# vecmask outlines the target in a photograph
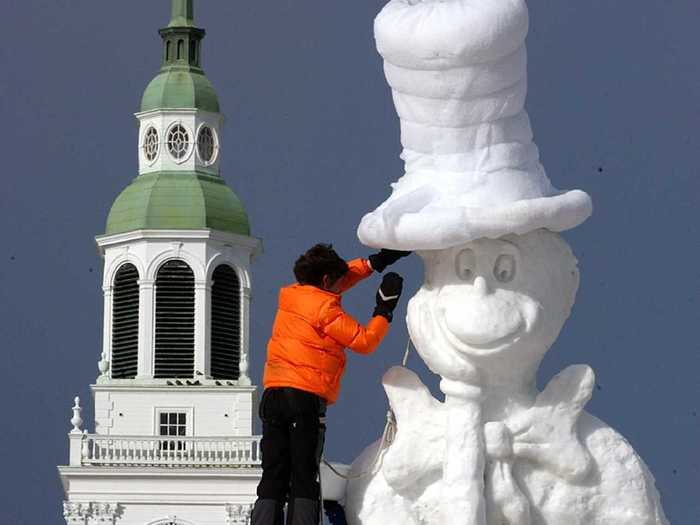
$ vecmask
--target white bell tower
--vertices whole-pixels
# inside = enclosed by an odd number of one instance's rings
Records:
[[[202,30],[193,25],[193,0],[172,0],[172,22],[159,32],[164,41],[161,70],[145,90],[139,113],[139,174],[117,198],[110,212],[105,234],[96,238],[104,263],[104,336],[96,383],[91,386],[95,408],[95,432],[82,429],[80,400],[76,397],[71,421],[69,465],[58,468],[65,491],[64,515],[67,525],[182,525],[247,524],[260,474],[259,436],[252,435],[257,392],[248,375],[251,264],[262,243],[251,236],[247,215],[240,201],[219,174],[223,118],[216,94],[201,66]]]

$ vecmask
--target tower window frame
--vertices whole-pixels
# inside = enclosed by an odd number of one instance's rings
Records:
[[[134,379],[138,373],[139,336],[140,328],[140,275],[137,267],[132,262],[124,262],[117,268],[112,281],[110,348],[110,376],[115,379]]]
[[[184,58],[185,50],[185,43],[184,39],[178,39],[177,44],[177,60],[181,60]]]
[[[145,130],[143,135],[141,147],[143,158],[148,165],[153,165],[157,160],[160,154],[160,135],[156,127],[152,125],[148,125]]]
[[[194,407],[155,406],[153,410],[154,436],[161,438],[168,438],[173,437],[172,441],[161,441],[159,448],[160,452],[174,453],[178,453],[187,451],[187,440],[177,440],[178,437],[190,437],[194,435]]]
[[[195,148],[197,151],[197,156],[199,160],[204,166],[208,167],[213,165],[217,162],[220,149],[218,134],[215,127],[207,123],[202,123],[197,130]],[[208,133],[208,137],[204,136]],[[207,143],[203,143],[206,139]]]
[[[187,161],[191,156],[195,145],[192,139],[193,135],[191,129],[181,121],[175,121],[169,126],[166,135],[166,148],[171,159],[177,164],[181,164]]]
[[[195,355],[195,316],[196,304],[194,283],[195,275],[191,266],[184,259],[172,258],[161,264],[156,273],[155,288],[155,316],[153,346],[153,378],[187,379],[194,377]]]
[[[234,380],[240,379],[240,359],[243,348],[243,288],[241,278],[235,266],[228,262],[222,262],[214,268],[211,278],[212,282],[211,288],[210,337],[209,352],[210,374],[213,379]]]
[[[194,66],[198,66],[198,44],[197,40],[190,40],[189,45],[189,60],[190,64]]]

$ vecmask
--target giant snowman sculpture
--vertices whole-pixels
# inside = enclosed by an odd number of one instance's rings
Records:
[[[374,443],[353,463],[346,492],[346,512],[350,525],[405,525],[667,525],[652,475],[622,435],[583,410],[593,391],[595,374],[587,365],[570,366],[555,377],[541,393],[536,390],[535,377],[541,359],[557,337],[572,308],[579,281],[577,260],[558,232],[575,227],[591,215],[590,197],[581,191],[560,192],[552,186],[541,164],[524,105],[526,90],[526,54],[524,43],[528,27],[528,10],[523,0],[390,0],[375,20],[375,36],[400,119],[405,173],[394,185],[390,198],[363,218],[357,234],[365,245],[416,251],[425,263],[425,283],[408,305],[408,327],[413,344],[430,369],[440,376],[444,401],[436,400],[415,374],[402,367],[391,368],[382,380],[398,425],[394,441]]]

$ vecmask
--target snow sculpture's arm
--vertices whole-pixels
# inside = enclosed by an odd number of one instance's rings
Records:
[[[397,423],[397,432],[394,440],[384,457],[381,471],[388,484],[400,494],[410,490],[415,491],[422,483],[422,479],[440,471],[444,447],[445,413],[442,403],[432,397],[429,391],[416,374],[403,367],[396,366],[389,369],[385,374],[382,382]]]
[[[457,515],[461,523],[472,525],[485,525],[483,489],[484,454],[481,415],[478,397],[468,396],[453,384],[445,404],[436,400],[414,372],[402,367],[393,367],[384,375],[383,384],[397,423],[396,437],[383,458],[381,473],[387,482],[396,492],[413,501],[432,483],[441,478],[442,499],[441,516],[436,517],[436,523],[452,523]],[[473,394],[478,394],[477,389],[473,389]]]
[[[445,403],[447,414],[442,480],[444,504],[441,509],[441,523],[454,523],[454,516],[460,516],[460,523],[471,525],[486,525],[486,509],[484,493],[485,452],[483,429],[481,400],[482,394],[481,387],[448,379],[443,377],[439,386],[446,396]]]

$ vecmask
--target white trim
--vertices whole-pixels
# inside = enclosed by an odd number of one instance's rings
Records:
[[[191,128],[181,120],[172,121],[167,127],[163,139],[164,146],[173,162],[180,165],[188,161],[191,157],[194,151],[196,145],[195,142],[195,136]],[[184,155],[180,158],[176,158],[171,152],[168,144],[170,134],[173,128],[178,125],[182,127],[188,135],[189,138],[188,143],[188,148]]]
[[[214,270],[220,265],[225,264],[231,267],[236,272],[241,288],[250,288],[250,275],[246,264],[237,257],[231,254],[219,253],[208,261],[206,268],[207,281],[212,284]]]
[[[143,112],[138,112],[134,113],[135,117],[140,120],[151,117],[169,115],[176,115],[187,116],[194,115],[198,113],[208,113],[192,108],[159,108]]]
[[[110,263],[109,267],[104,270],[103,288],[109,288],[113,287],[115,277],[119,269],[123,264],[130,263],[135,266],[139,275],[139,279],[144,279],[145,271],[143,263],[139,257],[135,255],[130,251],[126,251],[114,258]]]
[[[133,113],[138,120],[142,120],[159,116],[192,116],[194,115],[213,120],[218,120],[220,128],[226,117],[220,113],[212,112],[191,108],[158,108],[149,111]]]
[[[145,467],[129,466],[125,467],[89,466],[72,467],[68,466],[57,466],[59,472],[78,477],[88,477],[101,478],[108,477],[139,477],[160,479],[161,478],[219,478],[223,479],[236,478],[255,478],[261,475],[262,469],[258,467],[251,467],[222,469],[218,467],[203,467],[198,469],[169,467],[165,468],[157,467]],[[166,494],[169,492],[162,492],[158,494]],[[178,491],[171,494],[180,494]],[[211,438],[216,439],[217,435]],[[205,438],[211,436],[201,436]]]
[[[204,167],[212,167],[218,160],[220,149],[219,135],[217,129],[213,126],[206,122],[202,122],[197,129],[194,143],[198,160],[199,160]],[[205,127],[211,129],[213,140],[213,153],[211,159],[207,161],[202,158],[199,151],[199,140],[200,134]]]
[[[176,246],[162,251],[151,260],[146,270],[146,279],[156,281],[159,268],[170,260],[180,260],[188,264],[194,275],[195,282],[205,280],[204,265],[202,261],[195,255],[191,253],[179,246]]]
[[[139,351],[137,379],[152,378],[154,373],[154,349],[155,343],[154,339],[155,307],[155,279],[139,279],[139,305],[140,309],[139,314]]]
[[[103,255],[106,248],[131,243],[138,240],[170,240],[174,241],[197,240],[212,240],[227,244],[249,248],[253,258],[263,252],[262,241],[258,238],[233,233],[207,229],[191,230],[163,229],[142,229],[121,233],[96,236],[95,238],[99,251]]]
[[[139,148],[140,154],[143,160],[144,164],[150,167],[154,165],[158,160],[161,154],[164,145],[164,141],[162,139],[161,134],[157,127],[150,123],[146,125],[141,137]],[[152,160],[149,160],[146,154],[145,149],[145,144],[146,136],[151,129],[155,130],[157,137],[157,149],[156,154]]]
[[[195,281],[194,286],[195,307],[194,318],[194,365],[193,378],[196,378],[196,371],[203,373],[205,378],[211,378],[210,361],[210,330],[207,329],[211,323],[210,307],[211,297],[211,283],[206,280],[201,281]]]
[[[167,385],[166,381],[173,381],[173,379],[160,378],[148,380],[154,382],[149,384],[139,380],[129,379],[112,379],[107,383],[94,384],[90,385],[92,392],[108,392],[121,391],[150,393],[155,392],[176,392],[180,393],[186,391],[192,395],[202,393],[251,393],[257,390],[257,386],[231,386],[225,385],[219,386],[215,385],[214,380],[206,380],[200,379],[200,382],[206,381],[206,384],[195,386],[187,386]]]

